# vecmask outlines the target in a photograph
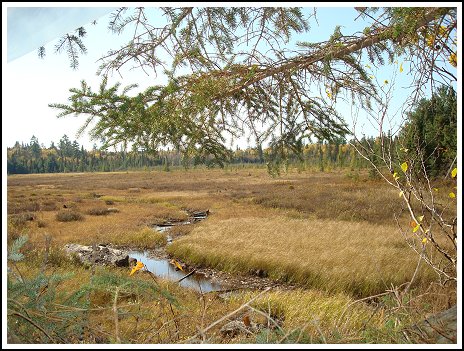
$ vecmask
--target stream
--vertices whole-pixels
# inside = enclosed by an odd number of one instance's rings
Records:
[[[221,284],[213,282],[212,279],[201,273],[194,273],[189,275],[190,272],[184,272],[179,269],[167,259],[153,257],[148,251],[129,251],[129,256],[138,260],[145,264],[147,270],[159,277],[173,281],[180,281],[179,284],[184,287],[188,288],[192,288],[203,293],[207,292],[224,290]],[[172,238],[169,234],[169,229],[175,226],[187,225],[198,222],[207,218],[209,211],[189,211],[189,220],[183,221],[169,220],[163,223],[156,224],[153,228],[158,231],[163,233],[166,232],[167,242],[168,245],[172,243]]]
[[[175,265],[171,264],[169,259],[163,259],[151,257],[150,253],[147,251],[139,252],[141,251],[129,251],[127,255],[138,260],[145,264],[146,269],[158,277],[174,281],[178,281],[188,275],[191,272],[184,272],[176,268]],[[222,285],[214,282],[209,278],[202,274],[198,273],[194,273],[179,282],[179,285],[187,288],[191,288],[203,293],[214,291],[220,291],[224,289]]]

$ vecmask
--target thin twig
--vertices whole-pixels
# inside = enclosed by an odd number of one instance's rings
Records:
[[[190,338],[184,342],[188,342],[192,340],[200,334],[203,334],[212,328],[225,320],[230,317],[234,315],[246,307],[250,307],[250,303],[255,300],[259,297],[267,292],[272,288],[268,287],[260,293],[238,308],[225,316],[224,316],[212,323],[207,327],[200,331]]]
[[[27,321],[39,330],[45,335],[54,343],[55,341],[55,339],[50,336],[45,330],[34,322],[34,321],[18,312],[12,312],[12,313],[8,315],[14,315],[22,318]]]
[[[119,291],[119,287],[116,287],[114,299],[113,304],[114,321],[115,325],[115,334],[116,342],[119,343],[121,342],[119,335],[119,318],[118,313],[117,302]]]

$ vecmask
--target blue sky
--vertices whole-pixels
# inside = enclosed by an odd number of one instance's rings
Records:
[[[85,79],[93,87],[97,87],[100,80],[95,73],[98,67],[97,60],[110,49],[118,48],[127,42],[131,33],[126,32],[119,36],[109,33],[108,27],[110,8],[104,9],[98,7],[108,5],[96,3],[92,8],[77,7],[76,3],[63,3],[67,6],[65,13],[61,8],[35,9],[27,15],[22,11],[7,10],[14,15],[8,25],[8,47],[14,56],[5,65],[5,55],[2,55],[4,61],[2,68],[3,73],[2,136],[4,147],[13,145],[15,141],[28,142],[34,134],[47,148],[53,140],[56,144],[65,133],[71,140],[75,139],[86,148],[90,149],[94,143],[85,134],[77,140],[76,133],[85,120],[85,116],[56,118],[58,112],[48,107],[48,103],[66,103],[70,88],[79,86],[81,80]],[[316,42],[329,39],[336,25],[341,25],[342,34],[352,34],[362,30],[366,25],[361,18],[354,19],[359,15],[354,8],[355,4],[324,4],[325,7],[317,8],[317,23],[311,19],[311,29],[308,34],[295,36],[293,40]],[[52,52],[59,36],[82,25],[86,27],[88,34],[84,41],[89,52],[81,57],[78,71],[72,71],[65,53],[58,55]],[[113,75],[113,82],[120,81],[123,86],[137,82],[142,90],[151,85],[162,83],[159,79],[141,72],[125,70],[122,77]],[[404,62],[404,73],[398,76],[397,90],[409,85],[408,64]],[[386,79],[391,80],[391,75],[398,66],[383,68],[374,74],[382,82]],[[357,128],[374,135],[375,131],[367,120],[360,117]],[[352,122],[351,110],[346,106],[341,106],[340,110],[348,123]],[[37,48],[46,43],[46,59],[38,59]],[[400,107],[402,97],[407,94],[399,93],[394,101]],[[32,3],[28,5],[7,3],[6,6],[36,6]],[[20,20],[30,25],[13,27]],[[314,3],[298,3],[294,5],[303,6],[314,5]],[[268,3],[258,3],[253,6],[268,6]],[[246,147],[246,142],[242,139],[240,147]],[[96,25],[89,24],[94,19],[98,20]],[[313,7],[307,7],[308,13],[313,11]],[[239,6],[240,2],[233,5]],[[2,11],[4,17],[6,11]]]

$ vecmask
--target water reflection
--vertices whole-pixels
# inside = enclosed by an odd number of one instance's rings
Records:
[[[178,281],[187,275],[189,272],[185,273],[179,270],[176,270],[175,266],[169,263],[169,260],[150,257],[148,251],[141,252],[137,251],[132,251],[128,253],[130,257],[132,257],[145,264],[146,268],[155,275],[162,278],[174,281]],[[202,274],[194,274],[182,280],[179,284],[184,287],[188,288],[192,288],[198,291],[204,292],[217,291],[223,290],[220,284],[213,282]]]

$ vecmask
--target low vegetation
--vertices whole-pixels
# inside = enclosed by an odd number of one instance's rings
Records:
[[[441,310],[456,302],[455,287],[440,288],[431,284],[435,278],[426,265],[421,265],[409,294],[399,301],[394,298],[395,287],[409,282],[416,268],[417,257],[405,243],[392,217],[393,210],[403,224],[409,219],[388,187],[380,181],[369,179],[367,174],[359,173],[357,179],[348,176],[351,170],[321,173],[311,169],[292,169],[278,178],[269,176],[266,169],[258,167],[230,167],[223,170],[203,169],[118,173],[16,175],[8,177],[8,213],[8,243],[11,253],[17,241],[28,235],[19,251],[24,257],[12,255],[9,295],[15,302],[8,305],[9,343],[197,343],[394,343],[415,342],[404,338],[403,329],[421,319],[425,314]],[[130,268],[97,267],[90,270],[63,252],[66,243],[89,245],[101,243],[132,249],[166,249],[175,259],[193,266],[211,267],[236,274],[266,277],[279,283],[281,287],[268,290],[240,290],[226,294],[215,292],[202,294],[154,277],[143,270],[129,277]],[[176,239],[168,246],[166,235],[153,229],[153,225],[169,220],[185,220],[188,216],[186,209],[211,210],[208,218],[200,223],[173,228],[171,235]],[[227,336],[220,329],[230,321],[242,321],[262,326],[249,333]],[[25,291],[36,292],[43,300],[47,316],[37,309]],[[39,207],[31,213],[31,198]],[[109,204],[118,210],[108,212]],[[36,325],[29,323],[24,317],[31,319]]]
[[[56,215],[57,222],[58,221],[62,222],[79,221],[84,219],[83,215],[78,212],[71,210],[60,210]]]

